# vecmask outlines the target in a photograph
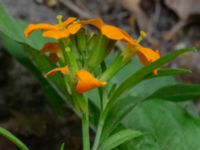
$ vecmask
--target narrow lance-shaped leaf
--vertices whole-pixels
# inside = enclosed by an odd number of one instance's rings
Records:
[[[12,133],[5,129],[1,127],[0,128],[0,135],[4,136],[6,138],[16,145],[17,146],[22,150],[29,150],[29,148],[20,140],[12,134]]]
[[[136,131],[128,129],[126,129],[121,131],[117,133],[116,133],[110,137],[103,143],[101,145],[99,149],[100,150],[110,150],[117,147],[118,146],[127,141],[132,139],[143,135],[140,131]]]
[[[133,110],[133,109],[141,100],[141,98],[131,96],[127,96],[127,97],[119,99],[114,105],[111,109],[106,120],[106,122],[103,130],[102,137],[103,142],[116,128],[121,122],[123,118],[127,116],[127,114]]]
[[[156,77],[171,76],[185,74],[193,72],[192,71],[187,69],[173,68],[163,68],[165,69],[161,69],[159,70],[157,75],[152,74],[154,73],[149,74],[149,76],[147,76],[147,79],[156,78]]]
[[[85,29],[82,29],[77,33],[76,38],[78,48],[81,53],[85,51],[87,46],[87,38],[86,34]]]
[[[161,99],[171,101],[177,102],[189,100],[193,100],[199,98],[200,98],[200,85],[194,84],[178,84],[174,85],[168,86],[161,88],[153,93],[153,94],[146,98],[146,100],[149,99]]]
[[[147,77],[153,70],[160,67],[160,66],[186,52],[192,51],[196,51],[196,49],[194,48],[186,48],[188,49],[183,49],[174,51],[165,56],[164,56],[160,59],[146,66],[145,66],[139,70],[135,73],[133,74],[127,79],[123,82],[119,86],[113,93],[109,99],[109,101],[107,105],[102,114],[102,118],[106,119],[108,113],[113,105],[116,101],[123,93],[131,88],[132,88]]]
[[[103,35],[99,34],[96,40],[92,40],[89,42],[95,42],[94,44],[94,48],[91,52],[88,58],[87,65],[91,70],[93,69],[102,62],[106,55],[110,52],[113,47],[113,44],[114,42]],[[92,43],[91,45],[93,45]]]
[[[22,37],[23,32],[21,33],[20,34],[21,30],[19,32],[19,30],[18,26],[14,25],[17,23],[14,20],[7,12],[1,1],[0,2],[0,21],[1,19],[0,24],[0,31],[1,31],[7,35],[7,36],[12,37],[14,40],[23,41],[24,39],[23,35]]]
[[[158,60],[148,65],[143,67],[143,68],[139,70],[135,73],[133,74],[120,85],[119,86],[113,94],[110,99],[110,106],[113,102],[113,101],[123,93],[137,84],[150,74],[154,69],[158,68],[162,65],[172,60],[182,54],[191,51],[196,51],[196,49],[194,48],[187,48],[185,49],[184,49],[173,51],[167,55],[164,56]]]
[[[118,127],[122,120],[127,117],[127,116],[138,104],[143,103],[144,98],[148,97],[150,95],[158,89],[164,86],[174,85],[176,83],[173,77],[163,77],[155,79],[147,78],[147,80],[142,81],[142,83],[137,85],[137,87],[134,87],[127,92],[126,95],[123,96],[116,101],[115,102],[110,110],[105,123],[102,135],[102,140],[103,140],[115,131]],[[155,82],[156,80],[156,84]]]
[[[64,148],[65,144],[63,143],[62,143],[59,150],[64,150]]]

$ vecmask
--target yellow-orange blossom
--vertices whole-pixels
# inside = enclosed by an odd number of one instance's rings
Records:
[[[39,24],[31,24],[25,29],[24,33],[26,37],[30,36],[30,35],[33,31],[40,30],[44,30],[43,35],[45,37],[57,39],[60,39],[68,37],[71,35],[76,34],[81,28],[81,24],[76,21],[76,17],[69,17],[66,21],[62,22],[61,19],[59,23],[54,25],[50,24],[41,23]]]
[[[134,48],[141,62],[145,65],[146,65],[155,61],[160,58],[160,53],[149,48],[146,48],[137,43],[134,39],[132,39],[130,35],[128,33],[121,29],[117,27],[110,25],[105,24],[102,19],[98,18],[97,19],[85,20],[80,21],[81,24],[86,25],[84,24],[89,24],[94,26],[100,30],[102,34],[109,38],[113,40],[117,40],[122,41],[128,43],[128,48]],[[154,72],[154,74],[157,74],[157,69],[155,69]]]
[[[76,91],[81,94],[82,94],[86,92],[95,88],[103,86],[107,84],[108,83],[104,82],[98,80],[89,72],[83,69],[80,69],[80,70],[76,72],[76,80],[77,78]],[[57,72],[61,72],[62,74],[67,75],[69,73],[69,69],[66,65],[65,67],[59,67],[52,70],[47,73],[46,75],[49,76],[53,75]]]
[[[102,19],[99,18],[95,19],[87,20],[83,20],[79,22],[77,22],[75,17],[71,17],[66,20],[67,21],[61,22],[55,25],[49,24],[31,24],[26,28],[24,32],[27,37],[34,31],[37,30],[44,30],[43,35],[45,37],[53,38],[55,39],[59,39],[66,38],[73,34],[75,34],[80,30],[82,25],[84,25],[89,24],[94,26],[100,30],[102,34],[109,38],[113,40],[116,40],[128,43],[128,47],[133,48],[135,49],[138,56],[143,64],[146,65],[160,58],[160,55],[158,51],[153,51],[152,49],[143,47],[136,42],[135,40],[130,37],[128,33],[117,27],[110,25],[105,24]],[[76,74],[77,82],[76,87],[76,91],[82,94],[83,93],[95,88],[105,85],[107,83],[98,80],[90,73],[84,69],[80,69]],[[58,57],[58,53],[60,50],[58,43],[48,43],[41,49],[41,55],[45,52],[49,52],[50,54],[50,58],[55,62],[57,62]],[[52,70],[47,73],[47,77],[48,76],[52,75],[59,71],[65,75],[69,73],[69,69],[66,65],[65,67],[59,67]],[[157,69],[153,71],[155,72],[153,73],[157,74]]]
[[[26,37],[30,36],[30,35],[33,31],[40,30],[45,30],[45,32],[43,32],[43,36],[46,37],[57,39],[67,38],[68,37],[73,34],[76,34],[81,28],[81,24],[77,22],[75,17],[70,17],[65,21],[55,25],[49,24],[39,23],[41,24],[31,24],[25,29],[24,33]],[[76,74],[77,81],[76,90],[78,92],[82,94],[83,93],[95,88],[102,86],[106,84],[106,82],[102,82],[96,79],[92,74],[87,71],[83,69],[80,69]],[[61,49],[58,43],[46,43],[41,50],[40,54],[44,54],[45,52],[49,52],[49,55],[51,59],[55,62],[57,62],[58,58],[58,54]],[[66,65],[65,67],[59,67],[54,69],[50,71],[45,75],[49,76],[54,75],[56,72],[60,72],[65,75],[69,73],[69,69]]]

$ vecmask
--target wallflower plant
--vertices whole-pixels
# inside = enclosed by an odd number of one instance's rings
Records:
[[[150,149],[156,150],[183,149],[178,143],[174,142],[175,131],[183,131],[173,126],[183,126],[187,132],[183,134],[190,134],[185,137],[192,138],[193,140],[187,143],[184,147],[194,150],[200,148],[200,144],[194,139],[200,136],[199,117],[195,116],[190,110],[186,110],[184,105],[180,105],[173,102],[180,102],[200,97],[200,85],[178,83],[169,76],[180,74],[190,73],[190,71],[185,69],[171,68],[164,68],[161,66],[186,52],[197,50],[194,48],[190,48],[173,51],[165,56],[161,56],[159,51],[144,46],[140,43],[146,36],[145,32],[141,31],[140,35],[137,39],[133,39],[127,32],[122,29],[112,25],[106,24],[103,20],[99,18],[88,20],[79,20],[75,17],[70,17],[64,21],[61,15],[57,16],[57,24],[48,24],[44,23],[24,25],[20,26],[23,23],[13,20],[5,11],[1,4],[0,11],[2,12],[0,16],[1,21],[0,26],[0,30],[3,34],[1,37],[1,41],[11,54],[37,77],[53,108],[60,112],[64,101],[82,119],[83,150],[100,150],[121,149],[119,150],[137,149],[141,150]],[[0,134],[11,140],[22,150],[28,150],[27,146],[3,128],[0,128]],[[185,124],[178,122],[172,126],[169,122],[173,115],[185,121]],[[119,49],[116,43],[123,43],[123,49]],[[93,129],[95,136],[94,140],[89,136]],[[182,133],[177,133],[177,138],[182,139]],[[11,24],[16,28],[11,28],[5,24]],[[63,143],[59,149],[64,150]],[[90,30],[89,26],[93,26],[94,30]],[[13,47],[7,43],[13,43]],[[161,136],[166,137],[162,140]],[[1,19],[6,17],[5,21]],[[16,33],[15,37],[12,33]],[[197,129],[194,132],[193,128]],[[177,148],[172,147],[177,146]]]

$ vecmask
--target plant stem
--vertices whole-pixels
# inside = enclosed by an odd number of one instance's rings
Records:
[[[104,81],[108,81],[109,80],[122,68],[126,65],[127,65],[129,61],[128,59],[124,60],[123,61],[123,57],[119,52],[114,61],[114,62],[109,69],[106,70],[100,78],[100,80]],[[109,111],[109,107],[107,106],[107,102],[104,101],[102,105],[102,110],[104,111],[102,111],[100,116],[98,125],[97,130],[97,131],[93,147],[92,146],[92,150],[97,150],[100,143],[101,137],[102,132],[103,128],[107,115]],[[104,97],[103,99],[105,99]]]
[[[89,122],[88,113],[83,113],[82,118],[82,130],[83,144],[83,150],[90,150],[90,145],[89,130]]]
[[[99,145],[102,132],[105,120],[105,116],[104,118],[103,115],[101,115],[99,121],[97,129],[97,131],[94,143],[92,150],[97,150]]]
[[[106,69],[103,74],[100,76],[100,80],[103,81],[107,81],[111,80],[113,76],[121,70],[124,66],[128,64],[129,60],[130,59],[124,59],[123,61],[123,57],[119,51],[114,61],[109,67],[108,69],[107,67],[107,71]]]

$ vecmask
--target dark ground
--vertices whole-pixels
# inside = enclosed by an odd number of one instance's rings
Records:
[[[0,125],[10,130],[27,144],[33,150],[58,150],[59,145],[64,141],[66,145],[66,149],[77,150],[81,150],[81,127],[79,118],[70,110],[66,108],[64,116],[58,116],[52,111],[35,78],[28,72],[1,47],[0,48]],[[36,23],[41,22],[47,22],[54,23],[57,15],[60,14],[65,17],[72,16],[79,16],[79,18],[88,18],[96,16],[102,16],[106,22],[114,24],[124,29],[136,37],[139,28],[137,16],[133,14],[133,15],[123,7],[118,0],[82,0],[82,4],[79,0],[74,1],[60,0],[60,2],[57,0],[4,0],[6,6],[11,15],[17,18]],[[159,16],[151,28],[151,36],[145,42],[145,44],[155,48],[160,49],[162,54],[164,54],[173,49],[187,47],[194,45],[200,48],[200,24],[196,21],[189,23],[175,34],[170,41],[164,40],[164,36],[179,20],[175,12],[170,9],[161,1],[159,5],[161,8],[159,12]],[[199,83],[200,81],[200,62],[199,64],[200,53],[185,55],[169,65],[179,67],[188,68],[192,69],[193,73],[189,75],[178,77],[179,80],[184,80],[188,82]],[[144,13],[151,18],[156,15],[155,11],[158,1],[152,1],[142,0],[141,7]],[[16,150],[16,147],[4,139],[0,137],[0,150]],[[49,3],[56,2],[53,6]],[[73,7],[73,5],[77,6],[80,8]]]

